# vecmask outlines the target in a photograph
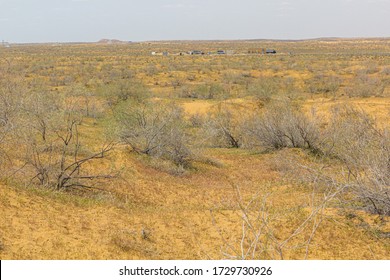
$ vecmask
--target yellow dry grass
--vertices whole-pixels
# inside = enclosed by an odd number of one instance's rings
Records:
[[[0,190],[1,211],[0,236],[2,247],[0,254],[1,259],[181,259],[224,258],[220,248],[224,245],[218,230],[223,230],[230,241],[238,247],[240,237],[241,219],[238,211],[232,184],[238,184],[244,197],[249,198],[255,193],[268,194],[268,203],[271,210],[277,213],[274,223],[275,234],[281,238],[295,229],[304,214],[302,207],[307,207],[310,194],[305,188],[289,185],[283,185],[282,180],[274,169],[270,155],[259,155],[225,149],[210,152],[216,158],[225,164],[223,168],[209,167],[182,177],[175,177],[146,166],[124,152],[118,152],[115,156],[127,169],[124,175],[126,182],[119,180],[112,182],[105,192],[96,192],[79,195],[1,185]],[[368,214],[360,213],[350,219],[350,223],[345,223],[346,211],[329,208],[326,212],[324,219],[310,247],[309,259],[387,259],[389,255],[389,242],[377,236],[364,225],[368,223],[383,231],[389,230]],[[286,248],[285,258],[300,259],[304,256],[303,248]]]
[[[329,116],[330,112],[335,108],[339,107],[348,106],[360,110],[367,112],[379,125],[387,126],[390,122],[390,97],[371,97],[369,98],[364,98],[342,99],[337,100],[326,98],[321,99],[307,100],[304,104],[304,109],[309,112],[313,110],[320,115],[325,116]]]
[[[200,162],[182,176],[174,176],[157,167],[150,160],[130,152],[126,147],[118,146],[105,161],[93,164],[89,168],[94,171],[115,169],[119,171],[120,177],[98,185],[102,190],[82,192],[60,192],[24,186],[11,180],[0,181],[0,259],[218,259],[226,257],[223,253],[225,244],[219,232],[235,247],[239,246],[242,222],[234,186],[238,186],[246,202],[257,193],[261,197],[267,195],[268,210],[274,214],[271,224],[275,237],[282,240],[292,233],[311,209],[310,202],[311,190],[300,183],[293,184],[283,177],[283,162],[276,164],[275,158],[282,159],[292,154],[303,160],[307,160],[308,155],[292,150],[263,154],[241,149],[206,149],[203,156],[219,163],[214,165]],[[7,53],[15,65],[32,65],[25,77],[27,83],[40,80],[52,90],[62,92],[75,83],[93,91],[116,81],[112,76],[128,75],[149,87],[155,99],[173,99],[183,107],[187,115],[199,114],[204,115],[223,103],[237,110],[238,114],[251,111],[257,106],[251,97],[238,94],[246,90],[248,80],[263,77],[293,78],[296,91],[301,93],[295,101],[308,111],[314,108],[323,115],[328,115],[332,106],[349,104],[366,110],[382,124],[389,124],[390,102],[387,87],[383,97],[349,98],[341,95],[345,87],[351,84],[356,72],[365,70],[369,61],[378,63],[378,72],[370,75],[378,77],[388,61],[385,56],[359,57],[362,49],[371,54],[388,51],[390,46],[386,40],[367,40],[369,41],[299,42],[189,42],[162,45],[157,43],[118,46],[72,45],[58,48],[22,46],[13,53]],[[308,259],[390,259],[390,239],[383,234],[390,231],[388,218],[383,218],[360,211],[343,208],[335,202],[325,209],[322,222],[309,247]],[[175,83],[192,86],[214,83],[226,84],[231,92],[227,101],[178,98],[175,93]],[[336,99],[321,95],[308,97],[304,84],[319,73],[333,74],[344,78]],[[85,146],[92,150],[99,149],[104,138],[104,128],[102,122],[86,118],[80,126],[80,135]],[[187,56],[151,57],[150,51],[159,51],[167,48],[173,53],[194,49],[209,51],[217,49],[233,49],[238,55],[224,56]],[[305,255],[305,248],[298,246],[311,235],[309,227],[286,247],[284,258],[301,260]],[[275,47],[281,55],[265,56],[246,55],[248,49],[265,46]],[[340,58],[328,54],[338,51],[345,55]],[[97,96],[96,107],[101,107],[103,97]],[[37,59],[37,53],[47,60]],[[82,97],[70,97],[79,101]],[[74,79],[68,82],[65,77]]]

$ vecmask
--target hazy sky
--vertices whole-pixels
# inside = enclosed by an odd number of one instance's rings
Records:
[[[0,40],[12,42],[56,42],[97,41],[103,38],[110,38],[131,41],[197,39],[298,39],[322,37],[390,37],[390,0],[141,0],[0,0]]]

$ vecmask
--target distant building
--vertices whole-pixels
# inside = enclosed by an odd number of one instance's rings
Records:
[[[206,54],[202,51],[198,50],[194,50],[189,53],[192,55],[203,55]]]
[[[250,54],[276,54],[276,50],[272,49],[249,49],[248,52]]]

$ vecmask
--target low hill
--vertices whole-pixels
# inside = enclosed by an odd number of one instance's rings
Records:
[[[128,41],[123,41],[115,39],[102,39],[100,40],[96,43],[101,44],[126,44],[131,42]]]

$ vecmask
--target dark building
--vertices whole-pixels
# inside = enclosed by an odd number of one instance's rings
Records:
[[[276,54],[276,50],[272,49],[267,49],[266,52],[266,54]]]
[[[199,50],[194,50],[189,53],[192,55],[204,55],[204,52]]]

